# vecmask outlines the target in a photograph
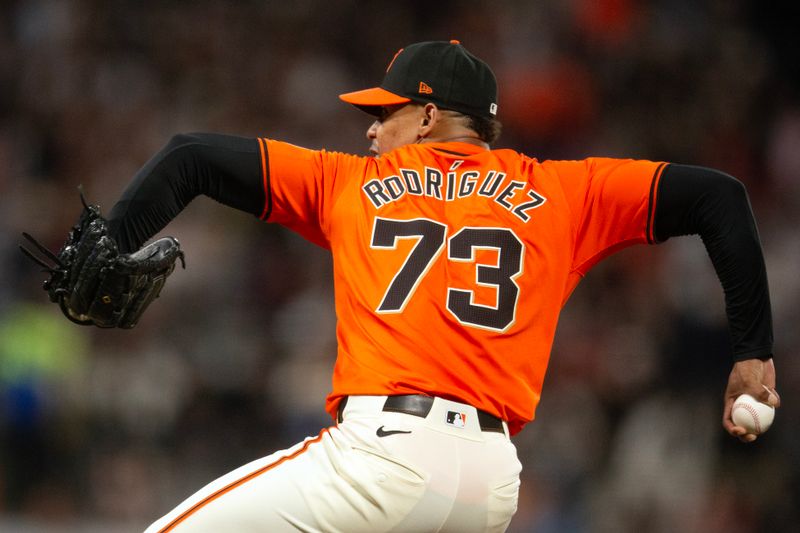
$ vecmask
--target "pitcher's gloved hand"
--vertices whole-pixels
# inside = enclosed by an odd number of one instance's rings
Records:
[[[54,254],[25,232],[23,236],[32,243],[41,254],[55,264],[49,264],[21,245],[21,250],[50,273],[50,278],[44,282],[44,288],[48,293],[51,301],[58,304],[66,317],[79,324],[109,328],[113,327],[130,328],[135,326],[148,306],[159,294],[167,278],[173,271],[178,257],[185,269],[184,255],[177,240],[171,237],[164,237],[130,254],[119,254],[116,242],[108,236],[108,223],[101,215],[99,205],[88,205],[81,193],[84,208],[77,223],[72,229],[58,254]]]

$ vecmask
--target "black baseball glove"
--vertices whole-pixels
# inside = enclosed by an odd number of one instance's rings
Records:
[[[43,285],[53,303],[58,303],[64,315],[73,322],[105,328],[133,328],[149,305],[159,294],[167,278],[173,271],[178,257],[185,269],[184,255],[177,240],[171,237],[162,238],[130,254],[119,253],[116,242],[108,236],[108,226],[97,205],[88,205],[82,193],[81,198],[84,208],[77,223],[72,229],[58,254],[54,254],[25,232],[23,236],[34,245],[36,249],[54,264],[49,264],[24,247],[19,247],[27,256],[45,268],[51,276]]]

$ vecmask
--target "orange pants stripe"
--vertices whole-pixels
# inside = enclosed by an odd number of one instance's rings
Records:
[[[304,453],[310,445],[321,440],[327,429],[323,429],[318,436],[305,442],[303,447],[289,455],[281,458],[275,462],[265,466],[229,484],[203,499],[187,510],[159,531],[159,533],[166,533],[171,531],[178,525],[198,510],[225,494],[247,482]]]

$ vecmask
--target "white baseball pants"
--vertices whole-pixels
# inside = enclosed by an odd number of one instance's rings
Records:
[[[293,447],[249,463],[212,482],[148,528],[146,533],[255,532],[451,532],[504,532],[516,510],[521,466],[504,422],[500,432],[481,431],[476,409],[464,404],[436,398],[426,417],[383,411],[387,396],[350,396],[342,414],[340,423]]]

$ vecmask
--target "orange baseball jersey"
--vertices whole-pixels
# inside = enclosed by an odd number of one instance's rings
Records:
[[[408,145],[376,158],[305,149],[277,141],[260,139],[267,200],[262,218],[283,225],[333,252],[338,351],[327,409],[334,416],[339,401],[346,395],[427,394],[465,402],[507,420],[512,435],[533,419],[540,396],[560,310],[583,275],[602,258],[627,245],[654,241],[652,225],[658,180],[665,163],[601,158],[572,161],[539,161],[511,150],[486,150],[473,145],[453,142]]]

